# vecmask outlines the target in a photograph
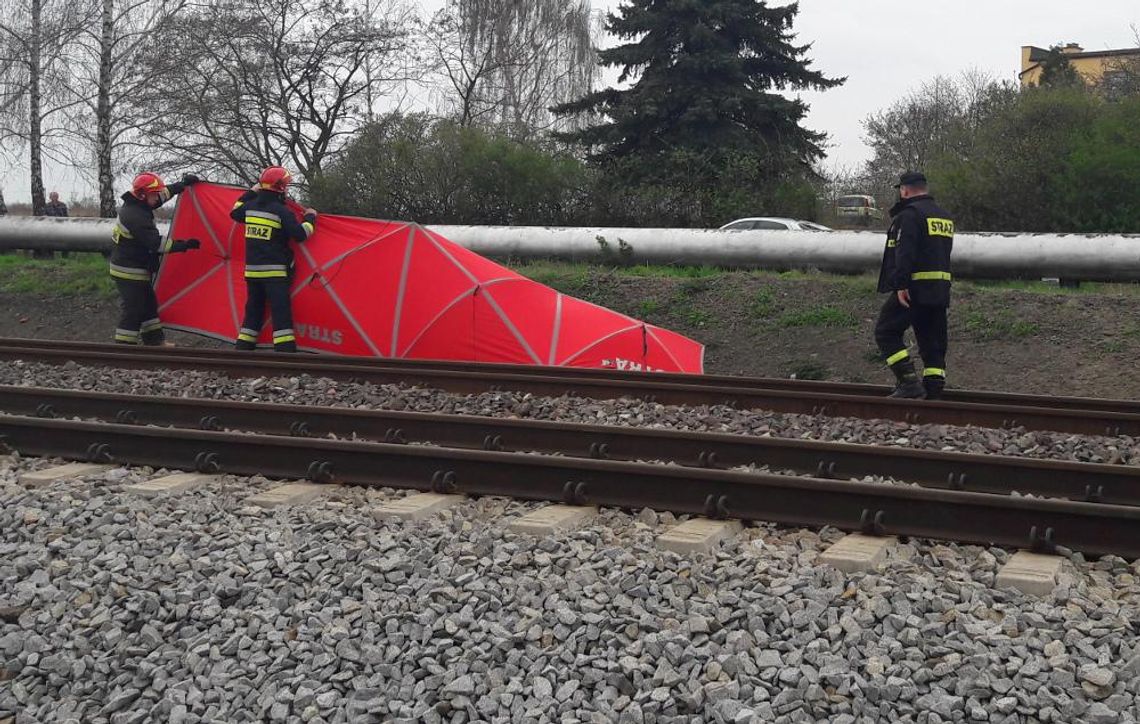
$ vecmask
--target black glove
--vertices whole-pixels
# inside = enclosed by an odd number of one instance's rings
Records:
[[[172,242],[170,251],[173,253],[178,253],[190,250],[195,250],[200,248],[201,244],[198,239],[189,239],[187,240],[179,240]]]
[[[190,186],[195,184],[200,181],[199,177],[194,174],[188,173],[184,174],[181,180],[184,186]]]

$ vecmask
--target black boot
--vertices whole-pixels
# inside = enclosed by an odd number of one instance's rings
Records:
[[[891,393],[890,398],[924,399],[926,392],[916,373],[913,361],[909,358],[893,364],[891,368],[897,379],[896,389]]]
[[[945,378],[940,376],[932,376],[923,377],[923,384],[926,394],[926,399],[931,400],[937,400],[941,399],[945,383]]]

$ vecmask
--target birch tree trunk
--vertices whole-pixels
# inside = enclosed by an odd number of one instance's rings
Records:
[[[32,0],[31,9],[30,67],[29,86],[29,130],[30,152],[30,171],[32,214],[38,216],[43,215],[45,206],[45,198],[42,167],[42,94],[41,89],[42,69],[41,64],[42,42],[42,0]]]
[[[113,70],[113,43],[114,39],[113,0],[102,0],[101,29],[96,111],[96,149],[99,196],[100,216],[109,218],[116,216],[116,206],[113,186],[114,178],[112,170],[112,139],[111,135],[112,121],[111,90]]]

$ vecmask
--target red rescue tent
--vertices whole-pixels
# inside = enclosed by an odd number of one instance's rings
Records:
[[[477,255],[416,224],[322,214],[315,233],[306,243],[294,245],[296,264],[292,288],[295,332],[299,349],[348,355],[702,373],[704,346],[678,334],[557,292]],[[165,258],[156,282],[161,318],[167,327],[227,340],[236,338],[245,304],[244,233],[228,215],[242,189],[202,182],[181,193],[171,228],[172,239],[199,238],[201,249]],[[259,342],[271,347],[270,323],[266,322]]]

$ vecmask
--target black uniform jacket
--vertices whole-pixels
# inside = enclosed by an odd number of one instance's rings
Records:
[[[141,281],[150,282],[152,274],[158,271],[162,252],[169,250],[163,248],[163,239],[154,221],[154,210],[144,201],[138,199],[129,193],[124,193],[121,198],[123,202],[119,210],[117,223],[112,233],[114,246],[110,259],[110,272],[113,277],[130,281]],[[181,182],[168,184],[169,195],[162,202],[182,192],[185,187]]]
[[[292,240],[303,243],[314,232],[316,216],[306,215],[301,223],[286,205],[282,194],[270,190],[250,191],[241,196],[231,212],[231,218],[245,225],[245,278],[250,279],[288,278],[294,263],[293,254],[288,242]]]
[[[890,292],[905,289],[909,290],[912,304],[948,306],[950,302],[951,272],[951,256],[955,224],[948,214],[935,204],[934,199],[927,194],[899,201],[891,210],[892,221],[888,231],[878,286],[878,292]]]

